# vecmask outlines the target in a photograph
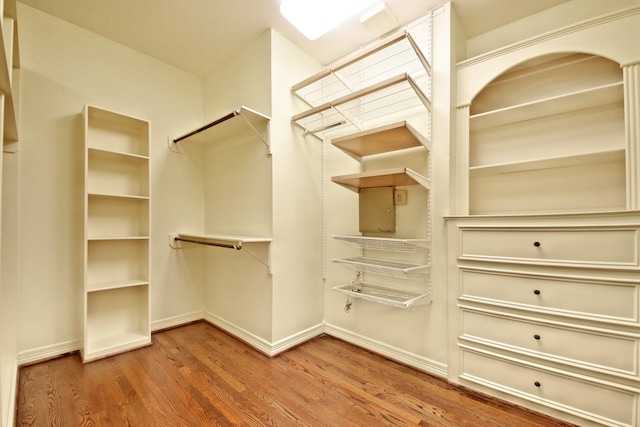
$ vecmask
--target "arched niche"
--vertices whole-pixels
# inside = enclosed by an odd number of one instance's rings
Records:
[[[468,153],[469,175],[469,214],[500,214],[578,212],[624,210],[626,201],[624,95],[623,73],[620,64],[607,58],[582,52],[568,51],[536,56],[511,67],[496,77],[479,92],[469,105],[469,130]]]

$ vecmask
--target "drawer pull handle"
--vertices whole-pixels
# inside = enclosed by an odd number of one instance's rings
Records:
[[[541,336],[537,334],[535,334],[534,337],[534,339],[539,340],[541,339]]]
[[[534,385],[537,387],[541,387],[541,383],[537,381],[533,383],[535,384]]]
[[[541,243],[537,241],[532,244],[536,247],[540,247],[541,245]]]
[[[537,289],[532,292],[536,295],[540,295],[541,293],[541,291]]]

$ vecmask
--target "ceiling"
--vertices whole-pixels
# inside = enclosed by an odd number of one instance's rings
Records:
[[[309,41],[279,15],[279,0],[18,0],[22,3],[52,15],[202,77],[209,75],[227,60],[270,28],[274,29],[323,64],[328,64],[378,37],[359,23],[359,17],[355,17],[332,32],[314,41]],[[467,36],[472,37],[568,0],[452,0],[453,6]],[[412,21],[443,4],[447,0],[385,0],[401,26]]]

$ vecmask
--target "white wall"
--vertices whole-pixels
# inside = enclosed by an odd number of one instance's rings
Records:
[[[242,141],[230,139],[228,143],[217,146],[206,153],[205,170],[205,225],[207,233],[272,237],[271,192],[271,160],[266,147],[256,136]],[[272,282],[267,268],[244,251],[215,248],[204,248],[206,264],[204,302],[207,319],[227,329],[241,331],[243,336],[267,345],[271,340],[271,316]],[[240,107],[245,106],[267,116],[271,114],[270,73],[270,36],[265,33],[218,71],[204,79],[204,109],[207,122],[223,116]],[[247,249],[259,252],[264,258],[267,244],[249,244]]]
[[[306,144],[297,139],[290,121],[296,106],[288,88],[319,68],[318,64],[271,29],[215,73],[205,79],[205,115],[209,120],[218,118],[242,104],[270,117],[270,155],[259,139],[236,141],[211,150],[206,157],[206,229],[211,233],[251,235],[273,237],[272,245],[256,244],[245,246],[265,261],[270,260],[270,269],[247,254],[218,249],[206,249],[207,269],[205,304],[208,319],[254,343],[269,352],[280,350],[277,343],[305,330],[322,324],[321,246],[320,146]]]
[[[177,230],[202,227],[202,161],[170,152],[167,147],[167,137],[179,135],[201,124],[202,112],[202,79],[19,3],[19,32],[22,73],[21,138],[20,144],[19,309],[19,349],[22,359],[38,358],[65,348],[74,349],[81,335],[80,315],[82,290],[82,206],[83,151],[81,111],[85,103],[150,120],[151,196],[151,317],[156,327],[179,321],[201,311],[201,269],[190,268],[201,261],[168,248],[168,234]]]
[[[272,94],[273,180],[273,216],[274,240],[272,252],[274,282],[273,299],[273,340],[277,342],[323,324],[322,237],[322,146],[314,137],[302,138],[299,129],[291,123],[291,116],[306,108],[290,93],[290,87],[320,70],[319,64],[275,31],[271,31],[272,46],[271,81]]]

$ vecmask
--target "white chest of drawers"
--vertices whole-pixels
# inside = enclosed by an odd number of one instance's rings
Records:
[[[616,213],[561,215],[481,216],[449,218],[450,336],[449,369],[451,380],[583,425],[639,426],[640,368],[640,212],[622,212]]]

